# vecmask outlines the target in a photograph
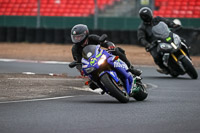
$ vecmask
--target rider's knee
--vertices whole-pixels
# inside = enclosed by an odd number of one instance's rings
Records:
[[[121,49],[123,48],[117,47],[116,46],[115,50],[117,53],[121,53],[125,54],[125,50]]]

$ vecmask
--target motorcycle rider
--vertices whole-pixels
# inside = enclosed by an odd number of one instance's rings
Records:
[[[138,28],[137,33],[138,40],[141,45],[145,46],[146,51],[150,53],[154,59],[154,62],[161,68],[156,70],[161,73],[168,74],[169,72],[168,68],[164,66],[162,60],[162,56],[161,54],[157,52],[157,47],[152,48],[152,42],[156,40],[152,33],[152,27],[159,23],[161,21],[167,24],[169,28],[173,28],[177,29],[181,27],[180,25],[176,24],[172,21],[168,20],[168,19],[157,16],[158,17],[153,17],[153,14],[151,9],[147,7],[144,7],[139,10],[139,15],[142,21],[142,22]]]
[[[74,60],[80,63],[81,63],[82,56],[82,52],[83,48],[87,45],[93,44],[97,45],[99,44],[103,47],[108,48],[106,49],[112,50],[112,54],[118,56],[119,56],[120,59],[126,63],[129,69],[129,71],[135,75],[139,76],[142,73],[141,70],[135,69],[134,68],[131,64],[126,57],[125,52],[122,48],[118,47],[114,47],[116,46],[111,42],[106,40],[103,42],[100,41],[100,36],[99,36],[95,34],[89,34],[89,31],[87,26],[83,24],[78,24],[74,26],[71,31],[71,38],[73,43],[74,43],[71,50],[72,50],[72,55]],[[79,65],[75,67],[80,71],[81,75],[83,75],[82,67],[83,66]],[[91,89],[95,89],[96,88],[95,85],[89,84]]]

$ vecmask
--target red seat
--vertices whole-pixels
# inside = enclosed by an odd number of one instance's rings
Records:
[[[186,14],[185,17],[188,18],[192,18],[194,16],[190,14]]]
[[[20,4],[24,1],[22,0],[16,0],[15,4],[16,3],[19,3]]]
[[[194,10],[194,6],[188,6],[188,10]]]
[[[188,8],[188,6],[181,6],[180,9],[183,10],[187,10]]]
[[[168,6],[173,7],[175,2],[173,1],[169,1]]]
[[[87,16],[91,14],[94,14],[94,0],[75,0],[77,1],[71,0],[66,1],[64,0],[41,0],[40,10],[41,14],[42,15],[47,15],[54,16],[52,15],[59,16],[57,15],[82,16]],[[14,15],[24,15],[28,16],[29,15],[33,16],[36,15],[37,9],[37,0],[0,0],[0,11],[1,11],[7,15],[11,14]],[[105,5],[112,5],[114,0],[98,0],[98,2],[99,8],[104,9]],[[50,12],[50,14],[47,13]],[[68,14],[65,13],[68,12]],[[116,0],[119,1],[121,0]]]
[[[18,11],[17,16],[21,16],[25,13],[22,12],[19,12]]]
[[[172,13],[172,11],[170,10],[166,10],[165,13],[166,15],[170,17],[170,16]]]
[[[0,13],[2,13],[6,11],[6,8],[0,8]]]
[[[191,17],[195,18],[199,18],[200,16],[198,15],[194,15]]]
[[[194,10],[196,11],[193,11],[194,16],[195,15],[199,15],[200,13],[200,11]]]
[[[29,12],[25,12],[24,15],[25,16],[29,16],[30,13]]]
[[[155,17],[157,14],[159,15],[166,16],[164,17],[169,17],[169,15],[172,17],[188,17],[186,18],[192,17],[196,18],[198,17],[200,13],[199,14],[200,10],[200,1],[198,0],[155,0],[155,5],[159,10],[157,11],[158,13],[156,13],[154,10],[155,14],[154,13]],[[164,11],[166,13],[163,13],[163,9]],[[172,11],[171,15],[170,12],[170,11]],[[193,12],[193,16],[192,14]]]
[[[200,1],[197,1],[196,4],[198,6],[200,6]]]
[[[196,2],[194,1],[190,1],[188,4],[191,6],[195,6],[196,4]]]
[[[172,14],[171,17],[173,18],[177,18],[179,16],[176,14]]]
[[[11,15],[11,12],[5,12],[4,15],[8,15],[7,16]]]

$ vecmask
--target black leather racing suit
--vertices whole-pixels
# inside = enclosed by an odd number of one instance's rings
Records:
[[[110,46],[116,46],[111,42],[109,41],[105,41],[105,43],[100,43],[99,38],[101,37],[99,36],[94,34],[90,34],[92,35],[89,35],[88,40],[88,44],[86,45],[92,45],[97,44],[95,45],[101,44],[102,47],[108,48]],[[80,44],[74,44],[72,47],[72,53],[74,60],[81,63],[82,56],[82,52],[83,48]],[[118,47],[116,47],[112,53],[114,55],[120,56],[119,57],[120,59],[126,63],[129,68],[131,64],[130,63],[126,57],[125,52],[124,50]],[[89,87],[94,90],[95,89],[99,87],[91,81],[89,83]],[[77,65],[76,67],[80,72],[82,71],[82,67],[81,65]]]
[[[161,21],[162,21],[167,24],[169,28],[175,28],[175,26],[177,26],[175,23],[165,18],[163,18],[158,16],[154,18],[153,18],[151,22],[149,23],[142,22],[138,29],[137,34],[138,40],[141,45],[147,47],[149,47],[154,40],[156,40],[156,37],[154,37],[152,31],[152,27],[159,23]],[[154,47],[154,48],[150,50],[150,52],[153,58],[154,58],[154,62],[162,69],[167,69],[163,64],[162,60],[162,56],[157,52],[157,47]]]

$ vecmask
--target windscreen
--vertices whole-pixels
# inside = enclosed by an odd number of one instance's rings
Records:
[[[163,22],[159,22],[157,25],[153,26],[152,31],[153,35],[158,38],[165,39],[169,36],[170,31],[167,25]]]
[[[84,46],[82,53],[83,58],[88,59],[93,55],[95,54],[96,49],[97,45],[89,45],[85,47]]]

